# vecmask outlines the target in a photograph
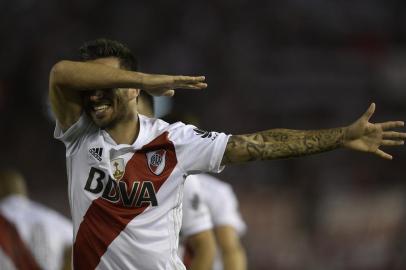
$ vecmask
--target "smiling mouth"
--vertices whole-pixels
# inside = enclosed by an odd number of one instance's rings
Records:
[[[96,105],[92,106],[93,111],[97,112],[100,111],[106,110],[110,105],[104,104],[102,105]]]
[[[111,106],[110,104],[100,104],[96,105],[92,105],[91,107],[92,111],[96,114],[94,115],[99,118],[99,117],[103,117],[105,113]]]

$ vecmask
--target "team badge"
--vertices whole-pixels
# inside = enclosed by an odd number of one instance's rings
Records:
[[[123,176],[125,171],[124,160],[125,159],[119,158],[115,159],[114,159],[110,162],[113,174],[114,179],[117,181],[121,180],[121,179]]]
[[[166,150],[160,149],[160,150],[148,152],[146,155],[148,163],[149,169],[156,175],[160,175],[163,171],[165,167],[166,159]]]

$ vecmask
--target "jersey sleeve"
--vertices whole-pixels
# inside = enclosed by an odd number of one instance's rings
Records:
[[[170,140],[174,142],[178,161],[183,170],[188,174],[197,174],[203,172],[212,172],[216,173],[221,172],[224,167],[220,165],[230,136],[224,133],[204,131],[199,129],[192,125],[186,125],[180,122],[170,125]]]
[[[243,235],[246,230],[246,225],[241,216],[239,209],[238,201],[236,196],[230,184],[228,184],[209,175],[202,174],[197,176],[201,182],[202,188],[202,192],[205,203],[208,207],[211,215],[212,222],[214,227],[219,226],[225,226],[227,225],[232,227],[236,230],[239,235]]]
[[[186,238],[192,235],[199,233],[203,231],[209,230],[213,227],[210,216],[210,212],[201,195],[199,181],[194,176],[190,176],[186,179],[184,188],[183,209],[182,225],[181,230],[182,237]]]
[[[65,131],[63,131],[57,120],[54,132],[54,138],[63,142],[66,148],[66,156],[72,156],[78,148],[80,144],[80,142],[84,135],[88,132],[93,128],[93,124],[91,120],[87,116],[84,112],[80,117],[78,121]]]

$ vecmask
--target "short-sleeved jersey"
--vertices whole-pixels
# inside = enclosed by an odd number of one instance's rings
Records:
[[[192,215],[184,216],[182,227],[182,233],[184,229],[184,224],[187,224],[187,230],[193,232],[188,234],[189,235],[195,234],[214,227],[227,225],[233,227],[240,236],[245,233],[246,227],[238,209],[238,201],[232,187],[227,183],[207,174],[200,174],[198,175],[192,175],[187,177],[186,182],[194,183],[195,190],[199,188],[198,197],[199,195],[200,204],[204,210],[203,215],[208,208],[209,212],[210,222],[205,222],[205,217],[201,217],[202,225],[194,221],[198,218]],[[214,261],[213,270],[219,270],[223,269],[221,257],[220,253],[218,251]],[[198,215],[198,212],[193,212],[193,207],[185,198],[184,203],[184,211],[186,212],[187,207],[192,214]],[[189,260],[188,256],[183,256],[187,261]],[[186,186],[185,186],[185,197],[187,193]]]
[[[184,187],[183,210],[183,214],[181,230],[181,237],[186,238],[200,232],[212,229],[213,227],[210,214],[209,209],[203,199],[202,192],[202,188],[199,181],[194,174],[186,178]]]
[[[221,162],[227,143],[228,137],[225,133],[203,132],[192,125],[185,125],[179,122],[171,125],[161,120],[139,115],[139,135],[132,145],[121,144],[117,145],[106,131],[97,127],[84,113],[78,121],[64,133],[57,124],[54,136],[65,144],[66,152],[69,196],[74,226],[74,239],[73,262],[75,269],[129,269],[150,270],[185,269],[177,254],[178,238],[182,215],[181,202],[182,202],[184,178],[189,174],[205,171],[217,172],[221,171]]]
[[[198,179],[202,188],[202,197],[209,209],[212,221],[214,227],[224,225],[228,225],[233,227],[237,232],[240,236],[243,235],[246,229],[246,225],[241,216],[238,206],[238,201],[236,196],[231,186],[231,185],[212,176],[207,174],[201,174],[197,175],[189,176],[194,177]]]
[[[34,202],[23,196],[17,195],[11,195],[0,201],[0,212],[10,223],[14,225],[18,233],[25,245],[29,250],[41,269],[50,270],[61,269],[63,262],[65,250],[71,247],[73,238],[72,231],[72,224],[67,218],[55,211],[38,203]]]
[[[202,232],[213,229],[213,225],[211,219],[209,209],[203,199],[200,182],[193,175],[186,178],[184,187],[183,210],[183,214],[181,230],[181,240],[180,247],[178,252],[184,263],[188,267],[190,266],[193,255],[192,251],[186,242],[189,237]]]
[[[34,258],[31,252],[21,238],[16,228],[12,223],[7,220],[8,219],[1,214],[0,215],[0,269],[5,270],[41,270],[38,264]]]

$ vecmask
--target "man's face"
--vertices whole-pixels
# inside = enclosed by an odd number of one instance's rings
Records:
[[[84,95],[84,107],[86,112],[92,119],[96,125],[102,128],[107,128],[113,126],[125,117],[129,111],[128,105],[129,99],[128,93],[128,89],[99,89],[97,90],[85,91],[83,97]],[[119,61],[117,58],[111,57],[106,58],[102,58],[91,61],[95,63],[103,64],[117,68],[120,68]]]

